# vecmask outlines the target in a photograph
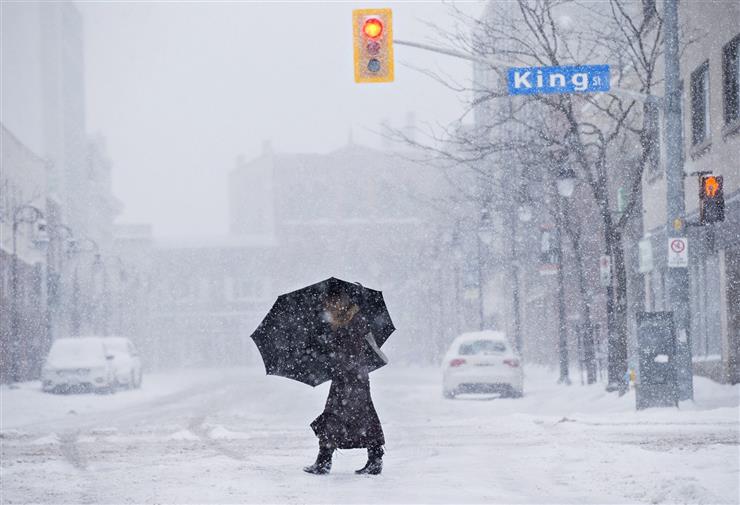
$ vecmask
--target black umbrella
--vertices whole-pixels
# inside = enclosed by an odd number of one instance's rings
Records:
[[[390,335],[395,330],[381,292],[364,287],[357,283],[350,283],[333,277],[317,283],[279,296],[269,312],[251,336],[260,351],[267,374],[289,378],[314,386],[331,379],[331,349],[322,337],[330,330],[323,318],[324,304],[330,292],[343,291],[349,295],[367,321],[378,347],[382,346]],[[386,363],[368,342],[366,346],[366,361],[371,371],[381,367]]]

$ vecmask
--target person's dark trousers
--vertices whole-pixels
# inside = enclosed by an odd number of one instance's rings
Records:
[[[305,472],[318,475],[327,474],[330,472],[332,464],[332,456],[335,448],[330,444],[324,443],[319,443],[319,452],[315,462],[311,465],[303,468]]]
[[[378,475],[382,472],[383,464],[382,459],[384,451],[382,446],[368,447],[368,460],[365,466],[354,473],[359,474]]]

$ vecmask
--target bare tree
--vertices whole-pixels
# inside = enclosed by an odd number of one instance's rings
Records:
[[[518,155],[520,175],[532,178],[532,166],[526,164],[527,153],[546,157],[537,164],[540,170],[554,172],[563,158],[590,190],[600,221],[604,254],[611,256],[614,275],[606,294],[606,306],[609,352],[608,376],[610,389],[624,389],[627,366],[627,273],[623,237],[641,205],[641,181],[646,165],[656,162],[658,136],[655,127],[656,101],[651,99],[655,87],[660,84],[660,75],[656,68],[662,54],[662,19],[653,2],[640,3],[615,0],[604,2],[581,2],[573,0],[518,0],[514,2],[490,2],[483,16],[475,18],[455,9],[454,13],[467,29],[446,33],[445,44],[459,52],[466,52],[476,59],[506,60],[513,66],[555,66],[608,62],[612,69],[612,91],[600,94],[529,95],[518,97],[506,97],[503,68],[495,65],[477,64],[474,81],[466,87],[444,75],[427,70],[423,72],[456,91],[473,93],[471,108],[475,116],[475,129],[463,129],[456,125],[438,130],[432,142],[413,141],[398,131],[397,136],[436,158],[458,163],[497,180],[501,174],[489,172],[504,165],[494,163],[479,163]],[[614,193],[619,186],[626,189],[626,201],[621,213],[613,208]],[[579,235],[568,233],[574,248],[578,248]]]

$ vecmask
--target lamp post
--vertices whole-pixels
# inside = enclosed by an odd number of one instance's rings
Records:
[[[126,272],[123,260],[118,255],[104,256],[98,253],[95,258],[95,264],[99,266],[102,270],[102,318],[96,318],[96,322],[98,326],[96,330],[106,336],[110,334],[110,312],[111,296],[109,282],[109,264],[110,260],[115,260],[117,265],[118,277],[118,282],[122,283],[126,277]],[[120,297],[119,291],[119,303],[117,309],[119,317],[117,328],[120,332],[120,314],[121,310]]]
[[[66,251],[66,247],[61,247],[58,252],[54,245],[59,241],[66,246],[74,237],[71,228],[63,224],[52,224],[47,227],[50,242],[47,253],[47,344],[54,340],[56,333],[56,318],[62,284],[61,280],[63,272],[63,259]]]
[[[454,269],[454,280],[455,300],[455,313],[456,331],[458,334],[461,330],[460,315],[462,307],[460,293],[460,276],[459,263],[463,257],[463,253],[460,241],[459,232],[459,223],[456,223],[455,227],[451,235],[449,245],[452,252]]]
[[[511,261],[513,281],[513,291],[512,296],[514,327],[514,339],[517,352],[521,355],[523,350],[522,334],[520,290],[520,264],[517,255],[517,251],[516,247],[518,238],[518,224],[514,223],[512,227],[511,252],[512,263]],[[523,223],[527,223],[531,221],[532,217],[531,205],[523,202],[516,211],[518,220]]]
[[[9,365],[10,377],[13,382],[17,382],[23,379],[24,369],[21,364],[26,362],[26,356],[27,344],[22,346],[19,340],[20,327],[18,271],[17,236],[20,223],[27,223],[32,224],[41,223],[45,229],[44,213],[36,207],[31,205],[22,205],[15,208],[13,212],[12,231],[11,289],[11,313],[10,342],[10,361]],[[41,237],[33,237],[36,239]]]
[[[567,385],[571,384],[569,376],[569,368],[565,306],[565,299],[564,278],[563,267],[564,269],[562,242],[562,231],[564,228],[564,213],[560,202],[556,202],[556,209],[557,231],[556,236],[556,248],[558,252],[559,263],[557,271],[558,293],[558,341],[560,374],[558,382]],[[557,174],[556,181],[557,193],[562,198],[570,198],[573,194],[575,188],[576,176],[574,170],[570,168],[561,168]]]
[[[483,272],[484,266],[484,248],[487,248],[493,242],[493,231],[490,214],[487,208],[483,208],[477,232],[478,246],[478,302],[480,326],[479,329],[484,331],[485,327],[484,286],[484,276]]]
[[[79,336],[81,328],[80,290],[78,270],[78,266],[76,261],[73,279],[72,306],[71,329],[72,335]],[[83,252],[90,252],[96,255],[99,254],[99,246],[95,240],[85,237],[80,239],[75,239],[71,241],[70,254],[79,254]]]

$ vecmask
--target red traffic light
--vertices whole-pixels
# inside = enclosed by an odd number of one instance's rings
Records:
[[[362,30],[364,35],[372,39],[378,38],[382,33],[383,29],[383,25],[378,18],[370,18],[365,21]]]
[[[394,78],[393,39],[392,14],[391,9],[357,9],[352,12],[354,63],[354,73],[355,81],[359,83],[371,83],[392,82]]]

